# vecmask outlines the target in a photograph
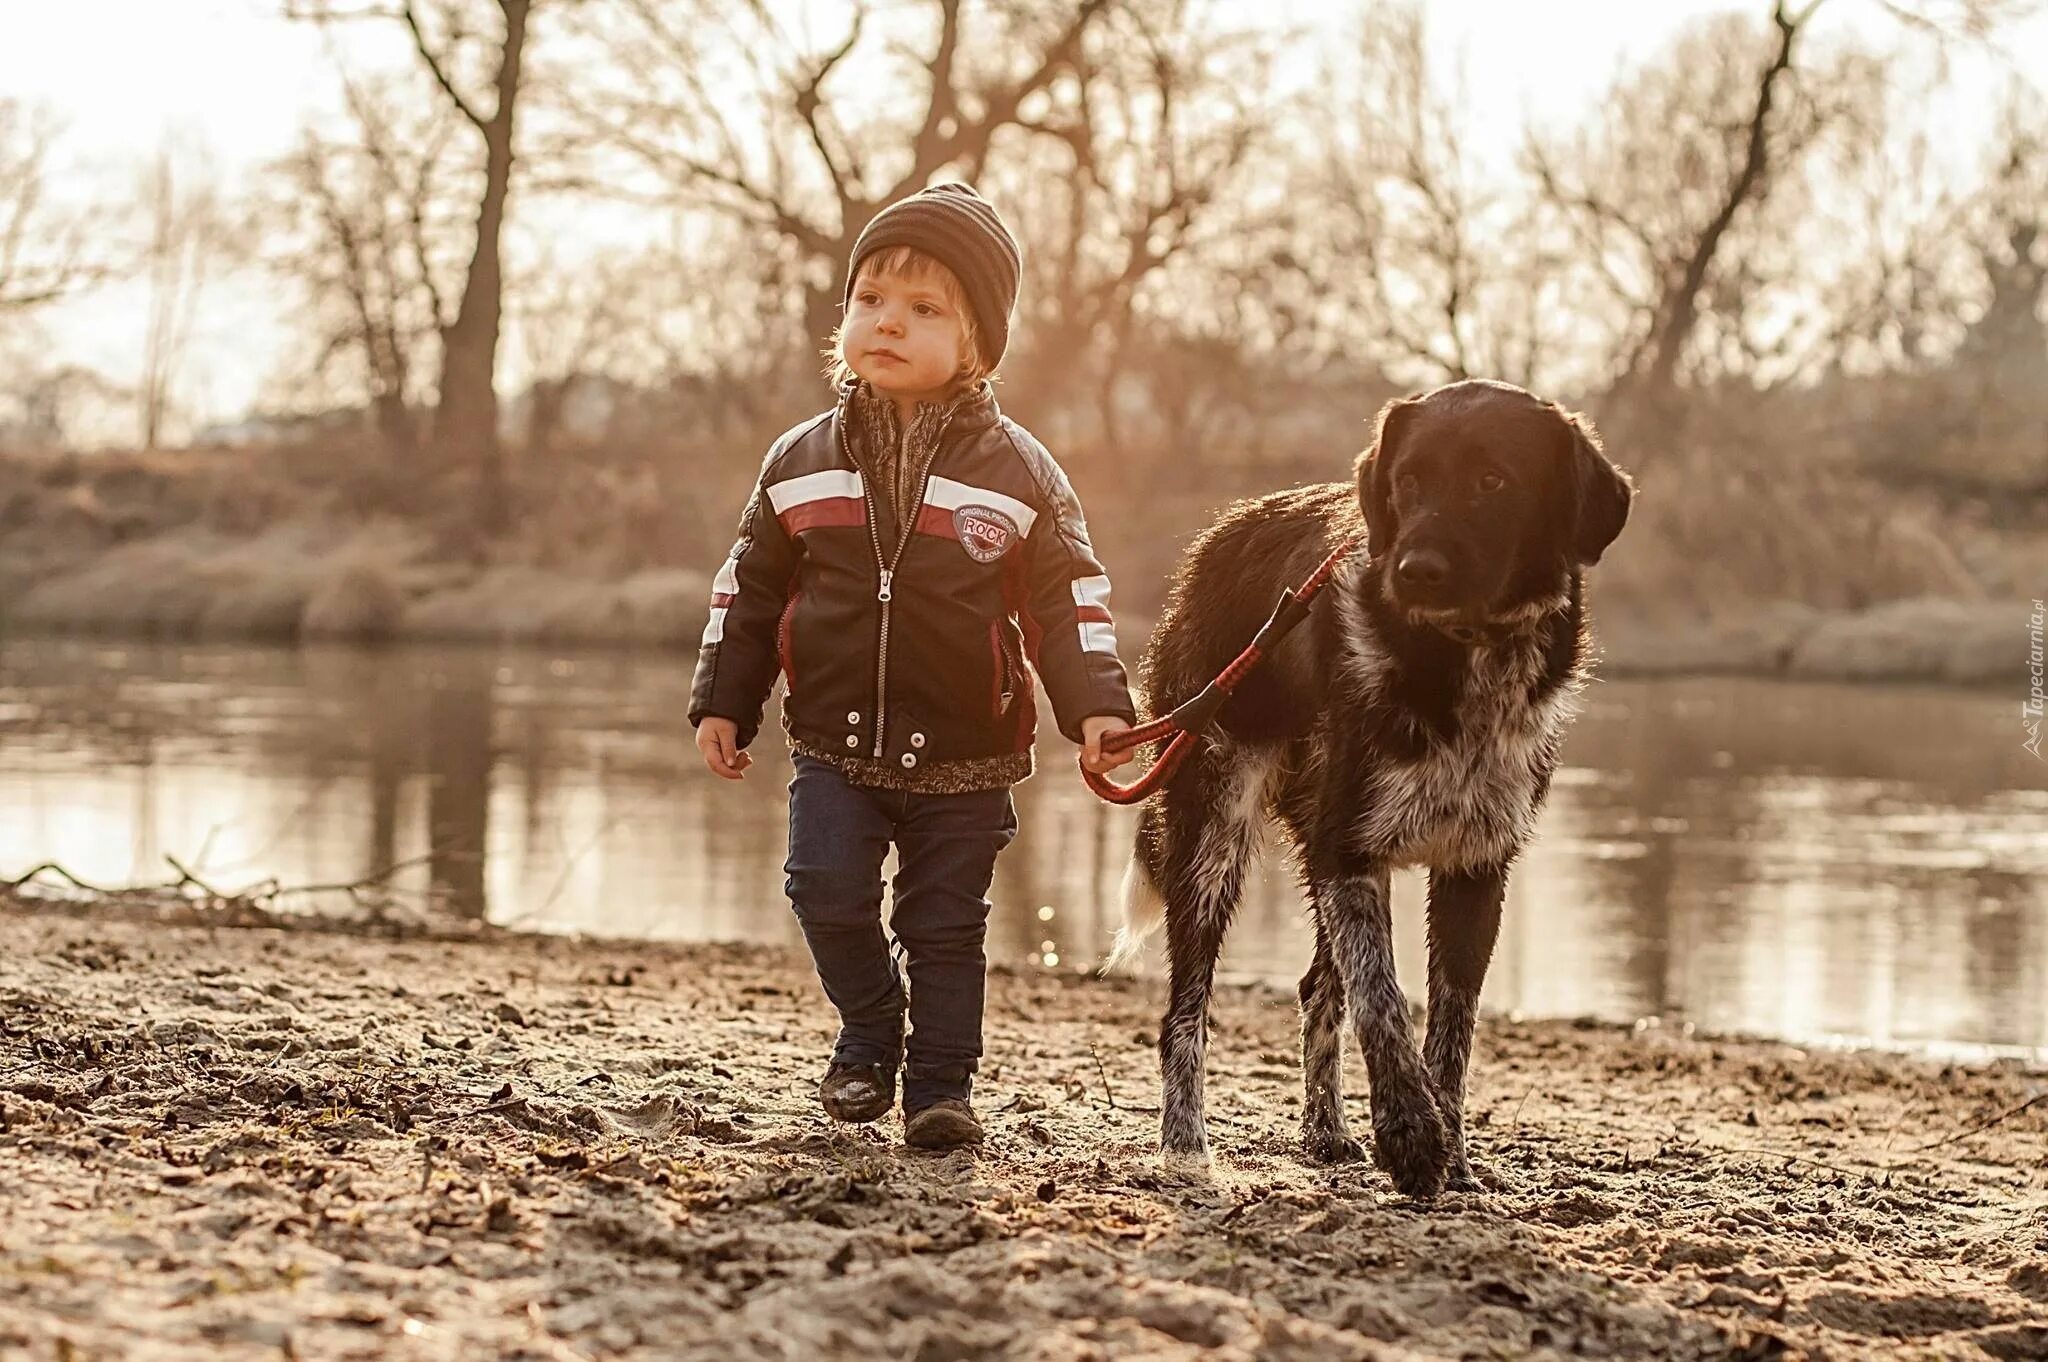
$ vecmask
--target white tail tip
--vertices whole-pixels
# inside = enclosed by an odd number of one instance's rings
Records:
[[[1111,951],[1100,971],[1105,974],[1124,969],[1141,954],[1145,940],[1158,931],[1165,919],[1165,902],[1134,848],[1122,884],[1123,924],[1117,932]]]

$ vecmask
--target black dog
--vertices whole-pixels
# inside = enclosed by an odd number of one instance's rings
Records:
[[[1360,1159],[1341,1101],[1341,1023],[1348,1007],[1369,1071],[1375,1159],[1405,1194],[1476,1187],[1464,1147],[1462,1107],[1478,997],[1496,938],[1509,867],[1533,831],[1589,659],[1581,577],[1624,527],[1634,490],[1581,419],[1512,385],[1468,380],[1386,406],[1352,485],[1323,483],[1237,504],[1193,544],[1150,643],[1145,684],[1148,712],[1164,713],[1202,689],[1255,633],[1282,588],[1297,584],[1348,535],[1368,535],[1313,604],[1312,615],[1236,691],[1208,740],[1141,810],[1114,964],[1164,919],[1171,965],[1170,998],[1160,1032],[1164,1151],[1204,1157],[1204,1033],[1215,964],[1268,813],[1283,827],[1312,907],[1315,956],[1301,982],[1305,1151],[1322,1162]],[[1394,969],[1388,872],[1411,865],[1428,866],[1428,1027],[1419,1054]]]

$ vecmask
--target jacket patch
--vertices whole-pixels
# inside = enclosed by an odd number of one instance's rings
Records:
[[[991,563],[1002,557],[1016,541],[1018,528],[1014,520],[1001,511],[983,505],[966,505],[956,509],[953,514],[954,531],[966,552],[978,563]]]

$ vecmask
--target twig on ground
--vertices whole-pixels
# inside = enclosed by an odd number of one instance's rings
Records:
[[[1908,1153],[1923,1152],[1956,1142],[1991,1128],[2044,1102],[2048,1102],[2048,1090],[2044,1090],[2025,1101],[1963,1130],[1919,1145],[1909,1147]]]
[[[1118,1108],[1106,1069],[1097,1045],[1091,1041],[1089,1048],[1102,1082],[1108,1106],[1112,1111]]]
[[[33,867],[18,877],[5,883],[4,887],[11,891],[19,891],[44,873],[53,874],[67,881],[77,888],[93,894],[112,895],[122,891],[111,890],[86,882],[57,862],[44,862]]]
[[[1725,1154],[1745,1154],[1767,1159],[1774,1159],[1807,1164],[1828,1170],[1844,1177],[1873,1178],[1874,1173],[1889,1174],[1897,1170],[1893,1166],[1869,1164],[1861,1168],[1847,1168],[1810,1156],[1789,1151],[1740,1146],[1701,1146],[1707,1152]]]
[[[1535,1085],[1533,1084],[1524,1091],[1515,1107],[1510,1126],[1509,1132],[1511,1136],[1518,1133],[1523,1109],[1530,1097],[1535,1091]]]

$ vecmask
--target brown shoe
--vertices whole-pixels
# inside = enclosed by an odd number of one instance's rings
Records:
[[[888,1111],[895,1101],[894,1072],[877,1065],[836,1064],[831,1065],[819,1086],[819,1096],[826,1113],[835,1120],[851,1123],[871,1122]]]
[[[981,1145],[986,1134],[968,1102],[960,1099],[940,1099],[907,1116],[905,1128],[905,1142],[911,1146],[924,1149],[944,1149]]]

